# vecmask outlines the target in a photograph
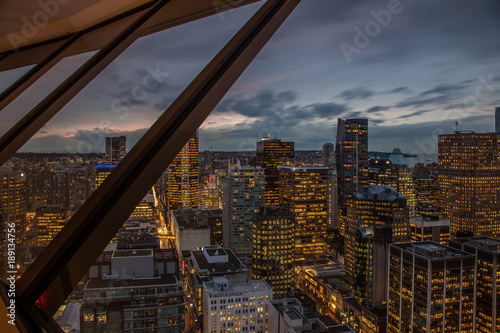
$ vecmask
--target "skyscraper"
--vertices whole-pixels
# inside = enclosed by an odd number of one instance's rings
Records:
[[[70,207],[76,210],[80,208],[89,196],[91,192],[91,185],[89,177],[89,171],[85,168],[74,168],[69,170],[69,197]]]
[[[475,332],[487,332],[496,333],[500,332],[500,240],[486,237],[472,237],[470,238],[449,239],[449,246],[471,253],[476,255],[477,274],[476,285]]]
[[[368,227],[357,227],[355,239],[357,244],[355,253],[356,263],[355,274],[354,295],[357,302],[362,305],[370,308],[379,307],[386,303],[387,293],[387,274],[388,264],[389,244],[392,243],[392,227],[388,226],[372,226]]]
[[[36,209],[35,222],[35,228],[37,233],[36,240],[36,246],[44,246],[48,245],[51,241],[64,226],[71,216],[69,208],[62,205],[44,205],[46,206],[41,206]]]
[[[301,263],[321,261],[325,259],[326,253],[326,233],[328,221],[328,167],[302,167],[281,166],[277,167],[280,173],[280,208],[286,209],[295,214],[295,263]]]
[[[96,164],[95,175],[95,188],[99,187],[109,174],[113,171],[116,166],[117,165],[107,164],[98,164],[97,166]]]
[[[106,162],[113,164],[118,164],[123,158],[126,154],[126,136],[120,136],[118,137],[106,137]]]
[[[257,149],[256,164],[264,170],[265,178],[265,205],[279,205],[279,173],[277,167],[285,161],[288,160],[293,160],[294,156],[294,142],[283,142],[279,139],[262,138],[260,142],[257,142]]]
[[[415,243],[390,244],[389,271],[388,319],[387,332],[391,333],[408,332],[414,333],[435,332],[457,333],[462,332],[473,332],[475,261],[475,255],[432,242],[419,242]]]
[[[423,214],[422,216],[410,218],[411,240],[412,242],[427,241],[432,241],[446,246],[448,240],[450,237],[450,220],[440,219],[439,215]]]
[[[168,171],[167,198],[167,204],[170,210],[176,209],[183,205],[198,208],[198,200],[199,170],[198,157],[199,147],[198,132],[196,132],[194,136],[188,141],[169,166]]]
[[[400,193],[404,195],[407,200],[407,205],[409,209],[410,216],[414,216],[415,204],[415,191],[414,186],[413,175],[408,163],[406,159],[403,154],[399,148],[395,148],[389,157],[389,159],[396,169],[397,173],[397,177],[398,183],[396,188]]]
[[[339,209],[339,230],[343,236],[345,232],[345,222],[347,215],[347,207],[348,207],[353,195],[357,193],[359,189],[367,185],[368,141],[368,119],[346,119],[338,118],[336,149],[336,156]]]
[[[500,236],[500,136],[495,133],[476,133],[469,131],[458,131],[453,134],[438,135],[439,180],[440,192],[440,204],[445,216],[451,221],[451,232],[453,237],[459,231],[466,231],[471,232],[476,236],[480,235],[491,236]]]
[[[334,147],[332,143],[325,143],[322,148],[322,150],[323,164],[326,166],[330,166],[334,158]]]
[[[24,246],[26,241],[26,234],[27,222],[26,218],[27,202],[27,187],[25,175],[19,171],[13,171],[9,166],[2,166],[0,169],[0,214],[1,236],[1,245],[2,249],[6,249],[8,247],[4,247],[6,239],[13,236],[15,237],[15,244],[18,246]],[[6,232],[10,229],[15,229],[15,232]],[[15,228],[11,228],[12,224],[14,224]]]
[[[272,287],[274,298],[283,298],[294,285],[294,251],[295,245],[294,222],[294,217],[292,213],[285,211],[280,211],[274,206],[267,206],[261,208],[260,212],[254,215],[252,239],[253,244],[252,269],[252,279],[264,279]]]
[[[257,213],[264,204],[264,170],[259,167],[242,166],[238,160],[236,168],[229,168],[223,192],[223,233],[224,245],[232,250],[238,255],[252,257],[252,226],[254,213]]]
[[[408,211],[406,205],[406,200],[404,196],[391,187],[387,186],[371,185],[361,189],[359,193],[354,196],[351,205],[348,210],[345,239],[345,263],[346,273],[352,276],[355,276],[356,258],[356,231],[358,227],[366,227],[379,225],[392,226],[392,240],[397,243],[408,242],[410,238],[409,221]]]

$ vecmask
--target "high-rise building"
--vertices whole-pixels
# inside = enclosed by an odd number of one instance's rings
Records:
[[[52,173],[50,198],[50,204],[55,205],[62,205],[65,207],[70,207],[70,187],[69,172],[66,170],[53,170]]]
[[[345,223],[347,216],[347,209],[353,196],[362,188],[367,185],[368,159],[368,119],[346,119],[338,118],[336,146],[336,160],[338,183],[339,217],[338,221],[341,234],[345,235]]]
[[[97,166],[96,164],[95,175],[95,188],[99,187],[102,183],[107,177],[116,167],[116,165],[110,164],[98,164]]]
[[[91,186],[88,169],[84,168],[74,168],[69,170],[69,199],[70,207],[75,210],[79,209],[90,195],[91,191]]]
[[[389,244],[392,243],[392,227],[388,226],[380,226],[361,227],[357,227],[355,239],[356,243],[355,252],[356,265],[355,270],[354,297],[358,303],[369,308],[381,307],[385,305],[387,297],[387,276],[388,264]]]
[[[417,173],[414,178],[415,191],[416,197],[416,201],[415,216],[420,216],[423,214],[433,213],[438,214],[440,213],[439,204],[439,179],[437,175],[433,175],[422,173]]]
[[[293,160],[294,156],[294,142],[283,142],[279,139],[262,138],[260,142],[257,142],[257,146],[256,165],[260,166],[264,171],[265,177],[265,205],[279,205],[279,173],[277,167],[287,160]]]
[[[398,186],[398,174],[397,169],[388,158],[372,157],[368,160],[368,185],[384,185],[392,187],[397,190]]]
[[[26,240],[26,234],[27,222],[26,218],[27,202],[27,185],[25,175],[19,171],[14,171],[9,167],[3,165],[0,169],[0,205],[1,247],[3,252],[7,249],[6,242],[12,240],[16,246],[25,246]]]
[[[338,196],[337,185],[337,174],[335,170],[330,170],[328,173],[328,228],[338,229],[338,201],[337,194]]]
[[[407,204],[409,211],[410,216],[414,216],[415,204],[415,193],[413,177],[412,171],[409,166],[408,162],[399,148],[395,148],[389,157],[389,159],[394,166],[396,167],[398,183],[396,188],[398,192],[404,195],[407,200]]]
[[[198,132],[196,132],[194,136],[190,139],[174,159],[168,168],[168,183],[166,187],[167,189],[167,204],[169,209],[176,209],[183,205],[198,208],[198,202],[199,170],[198,157],[199,147]]]
[[[272,288],[263,280],[252,280],[245,283],[230,283],[224,275],[223,277],[214,277],[213,281],[205,282],[203,288],[203,322],[204,332],[218,333],[233,332],[247,332],[264,333],[268,332],[268,304],[272,299]]]
[[[287,211],[280,211],[274,206],[266,206],[261,208],[260,212],[255,215],[253,225],[253,234],[252,279],[264,279],[272,288],[274,298],[283,298],[294,285],[294,252],[295,244],[294,215]]]
[[[330,166],[334,159],[334,147],[333,143],[325,143],[322,147],[322,152],[323,164],[326,166]]]
[[[119,136],[117,137],[106,137],[106,162],[113,164],[118,164],[123,158],[126,154],[126,136]]]
[[[64,226],[71,216],[71,212],[69,208],[62,205],[44,205],[46,206],[41,206],[36,209],[35,222],[35,229],[37,233],[36,240],[36,246],[44,246],[48,245],[51,241]]]
[[[393,242],[400,243],[410,241],[408,210],[406,204],[406,198],[391,187],[387,186],[370,185],[361,189],[359,193],[354,196],[351,205],[348,210],[345,239],[345,259],[344,261],[347,274],[354,276],[356,264],[356,231],[358,227],[364,227],[380,225],[391,226]]]
[[[459,231],[466,231],[471,232],[476,236],[480,235],[491,236],[500,236],[500,136],[495,133],[476,133],[468,131],[458,131],[453,134],[438,135],[439,180],[440,192],[440,204],[446,218],[450,219],[452,237]]]
[[[252,257],[252,223],[254,213],[257,213],[264,204],[264,198],[265,194],[264,186],[265,182],[264,171],[261,167],[242,166],[238,160],[236,168],[230,168],[224,185],[223,196],[223,237],[224,245],[232,250],[238,255]]]
[[[427,214],[423,214],[422,216],[410,218],[411,240],[413,242],[428,241],[432,241],[446,246],[448,240],[450,237],[450,221],[445,219],[441,219],[438,215]]]
[[[169,249],[147,249],[116,250],[112,252],[103,253],[89,271],[90,280],[86,282],[80,310],[80,332],[164,332],[181,333],[185,331],[185,305],[183,288],[178,271],[178,260],[175,250]]]
[[[471,253],[476,254],[477,275],[476,282],[475,332],[487,332],[496,333],[500,332],[500,240],[486,237],[472,237],[470,238],[465,238],[449,239],[449,246]]]
[[[229,249],[218,246],[203,246],[201,250],[191,251],[191,257],[187,260],[188,266],[188,288],[192,293],[195,310],[198,315],[202,313],[203,283],[211,281],[216,277],[226,277],[231,284],[247,283],[249,279],[249,271],[237,256]]]
[[[414,333],[425,332],[473,332],[474,314],[474,301],[475,255],[446,246],[431,242],[419,242],[417,243],[391,244],[389,262],[388,319],[387,332],[391,333],[408,332]]]
[[[208,180],[206,184],[200,188],[199,197],[199,207],[202,209],[217,209],[222,208],[222,203],[221,190],[217,183],[217,175],[209,175]]]
[[[295,263],[303,264],[307,262],[323,261],[326,256],[326,235],[328,220],[328,167],[303,167],[279,166],[278,168],[280,175],[280,208],[286,209],[295,214]]]

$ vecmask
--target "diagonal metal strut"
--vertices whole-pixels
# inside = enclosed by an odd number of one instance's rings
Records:
[[[142,15],[103,48],[92,57],[36,106],[5,134],[0,140],[0,166],[4,163],[36,133],[63,107],[105,68],[109,64],[139,37],[135,32],[146,22],[164,6],[171,0],[158,0],[156,4]]]
[[[18,296],[22,301],[33,304],[38,300],[41,307],[47,314],[52,315],[63,302],[132,212],[185,144],[207,117],[234,83],[296,6],[301,0],[268,0],[228,43],[160,117],[94,193],[90,197],[28,269],[17,283]]]

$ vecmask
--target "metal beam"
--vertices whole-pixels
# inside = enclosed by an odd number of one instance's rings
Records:
[[[0,166],[4,163],[36,133],[63,107],[75,96],[108,65],[139,37],[135,32],[164,6],[171,0],[159,0],[152,8],[148,10],[124,30],[115,38],[97,53],[62,83],[6,133],[0,140]]]
[[[20,78],[1,93],[0,94],[0,111],[29,87],[41,77],[62,59],[66,56],[64,52],[82,35],[80,33],[76,33],[59,47],[26,73]]]
[[[138,30],[140,37],[146,36],[157,32],[205,17],[217,14],[222,15],[226,11],[263,0],[217,0],[213,1],[187,0],[173,0],[165,7],[156,16],[151,19]],[[67,55],[73,55],[98,50],[107,45],[105,41],[109,40],[119,31],[124,30],[120,26],[120,21],[125,18],[129,17],[148,6],[152,4],[148,2],[127,12],[120,14],[80,31],[85,34],[86,42],[78,49],[74,49]],[[35,64],[43,60],[46,48],[53,48],[51,44],[57,43],[67,39],[67,35],[63,35],[50,39],[20,47],[14,50],[8,50],[16,53],[16,57],[10,57],[4,62],[0,64],[0,71],[31,65]],[[86,38],[87,33],[98,31],[97,38]]]
[[[42,309],[49,315],[53,314],[88,270],[102,251],[177,154],[271,37],[301,0],[268,0],[258,11],[239,31],[161,116],[77,212],[22,276],[17,285],[18,296],[27,302],[34,303],[39,300]]]

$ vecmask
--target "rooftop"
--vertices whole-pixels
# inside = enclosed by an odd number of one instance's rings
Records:
[[[85,286],[85,290],[94,289],[124,288],[136,287],[145,286],[161,286],[178,284],[178,281],[174,274],[168,274],[156,278],[134,279],[112,279],[106,280],[100,279],[90,279]]]
[[[488,237],[482,236],[477,237],[457,238],[450,241],[464,244],[468,246],[480,249],[496,254],[500,254],[500,240]]]
[[[398,192],[393,188],[389,186],[383,185],[370,185],[361,189],[355,196],[357,200],[363,200],[380,201],[393,202],[407,199],[402,194]]]
[[[204,249],[205,253],[209,256],[216,256],[227,257],[227,261],[223,260],[216,262],[212,263],[208,262],[207,258],[203,251],[192,251],[191,257],[194,265],[199,269],[198,273],[205,272],[211,275],[218,275],[222,273],[234,273],[246,271],[248,270],[230,249],[224,249],[217,247],[205,247]]]
[[[228,287],[223,289],[222,291],[216,288],[214,281],[206,282],[205,281],[204,286],[208,293],[219,294],[234,293],[243,294],[255,292],[263,292],[267,291],[272,295],[272,289],[266,281],[262,280],[251,280],[247,283],[233,284],[229,284]]]
[[[434,242],[427,242],[404,243],[400,244],[392,244],[389,246],[398,247],[406,251],[411,252],[426,258],[430,260],[438,260],[451,258],[464,257],[475,256],[471,254],[451,247],[442,245]]]

